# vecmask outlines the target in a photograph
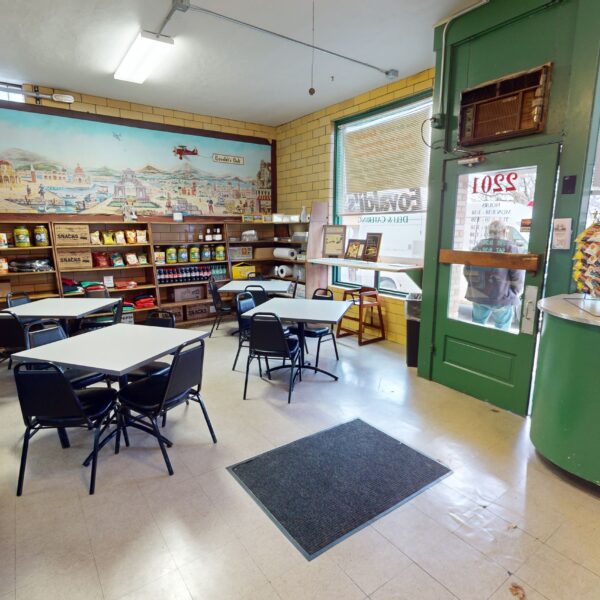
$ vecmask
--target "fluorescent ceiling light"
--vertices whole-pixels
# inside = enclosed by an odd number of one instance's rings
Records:
[[[170,52],[174,45],[174,41],[171,37],[146,31],[140,31],[133,43],[128,50],[114,74],[114,78],[139,84],[143,83],[150,74],[154,67]]]

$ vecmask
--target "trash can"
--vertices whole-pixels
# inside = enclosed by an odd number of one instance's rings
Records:
[[[417,367],[418,361],[419,338],[420,332],[422,294],[418,293],[409,293],[405,301],[405,315],[407,323],[407,336],[406,359],[406,363],[408,367]]]

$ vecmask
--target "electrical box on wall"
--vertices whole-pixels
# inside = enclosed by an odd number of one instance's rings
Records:
[[[548,63],[534,69],[508,76],[465,90],[461,94],[459,132],[459,144],[463,147],[541,132],[545,126],[552,64]]]

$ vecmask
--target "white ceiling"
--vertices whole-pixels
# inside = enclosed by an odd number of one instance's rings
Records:
[[[175,52],[141,85],[115,80],[112,75],[139,29],[156,30],[169,10],[171,0],[0,0],[0,40],[0,81],[31,83],[158,106],[273,125],[277,125],[387,83],[385,77],[376,71],[318,52],[315,57],[315,96],[309,96],[310,78],[310,49],[196,12],[176,13],[163,32],[175,38]],[[315,44],[387,69],[396,68],[402,78],[432,66],[433,24],[466,5],[473,4],[474,0],[316,0]],[[312,0],[191,0],[195,4],[310,43]]]

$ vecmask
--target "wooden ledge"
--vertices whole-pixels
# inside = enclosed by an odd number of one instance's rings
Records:
[[[462,251],[447,249],[441,249],[439,253],[439,262],[442,264],[460,264],[470,266],[511,269],[516,270],[524,270],[535,273],[540,269],[542,260],[540,255],[534,254],[466,251]]]

